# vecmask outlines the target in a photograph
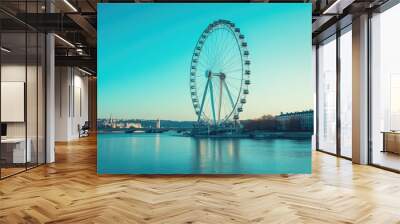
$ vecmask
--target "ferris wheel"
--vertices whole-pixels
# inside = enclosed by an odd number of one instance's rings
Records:
[[[217,20],[207,26],[200,36],[196,44],[192,57],[190,72],[190,89],[192,102],[197,118],[198,123],[211,126],[225,126],[238,123],[239,119],[239,114],[243,111],[243,107],[246,102],[246,97],[249,93],[248,87],[250,84],[250,68],[249,51],[245,37],[235,25],[233,22],[226,20]]]

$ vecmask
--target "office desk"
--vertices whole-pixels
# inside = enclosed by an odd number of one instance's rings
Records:
[[[393,153],[400,154],[400,132],[398,131],[394,132],[390,131],[381,132],[383,133],[383,151],[381,152],[391,152]]]
[[[7,138],[5,139],[1,139],[2,151],[1,153],[3,158],[9,163],[16,163],[16,164],[20,163],[31,162],[31,145],[32,143],[30,138],[27,139],[27,150],[25,150],[25,138]]]

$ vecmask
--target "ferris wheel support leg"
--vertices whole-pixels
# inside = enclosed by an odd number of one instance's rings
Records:
[[[224,79],[223,82],[223,83],[226,90],[228,94],[232,107],[233,108],[235,108],[235,103],[234,102],[231,94],[225,81]]]
[[[209,79],[209,86],[210,90],[211,104],[213,116],[214,125],[216,125],[216,117],[214,105],[213,87],[211,79]]]
[[[219,102],[218,109],[218,124],[220,121],[221,112],[222,100],[223,86],[222,86],[224,81],[222,80],[224,79],[220,78],[219,89],[219,100],[218,104]]]
[[[203,108],[205,100],[207,94],[208,88],[210,81],[210,79],[208,79],[206,84],[202,100],[200,110],[198,116],[198,122],[200,121],[202,112],[203,112]]]

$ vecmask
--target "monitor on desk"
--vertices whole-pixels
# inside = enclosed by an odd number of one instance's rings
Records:
[[[5,123],[1,123],[1,136],[2,138],[7,136],[7,124]]]

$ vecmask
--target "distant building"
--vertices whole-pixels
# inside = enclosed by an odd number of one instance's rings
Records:
[[[281,115],[276,116],[276,119],[278,123],[278,130],[284,130],[282,131],[289,130],[313,131],[313,110],[308,110],[306,111],[295,112],[283,113],[279,114]]]
[[[159,129],[161,128],[160,121],[160,119],[157,119],[156,122],[156,128]]]
[[[118,122],[120,123],[116,123],[116,127],[114,128],[125,128],[125,124],[122,122]]]
[[[126,123],[126,128],[142,128],[142,127],[141,123]]]

